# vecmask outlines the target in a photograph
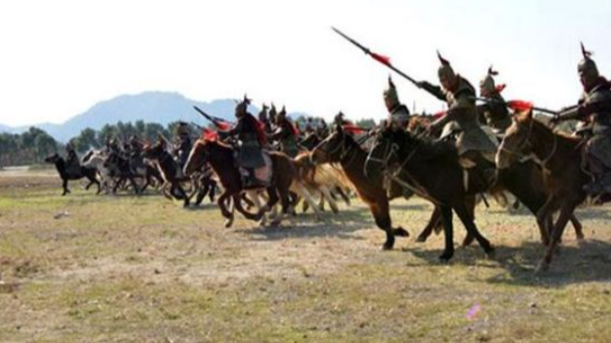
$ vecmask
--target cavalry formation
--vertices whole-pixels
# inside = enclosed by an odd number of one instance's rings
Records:
[[[186,208],[194,195],[199,205],[207,195],[213,203],[216,191],[221,191],[217,201],[228,228],[233,224],[235,208],[247,219],[277,226],[287,215],[297,215],[295,210],[300,202],[313,210],[318,219],[326,201],[334,212],[339,211],[336,201],[343,199],[348,205],[353,192],[368,206],[377,226],[387,234],[383,249],[393,249],[396,236],[407,237],[408,231],[392,223],[389,204],[392,199],[419,196],[431,202],[435,208],[429,221],[416,240],[423,243],[434,230],[443,230],[446,245],[439,259],[448,262],[454,255],[452,216],[456,214],[467,231],[464,246],[476,241],[488,256],[494,256],[494,247],[475,224],[475,208],[480,198],[487,204],[488,195],[503,200],[509,192],[533,213],[545,253],[537,270],[547,270],[568,223],[572,224],[579,239],[583,239],[582,226],[575,214],[575,209],[586,202],[600,204],[611,200],[611,84],[600,75],[590,53],[582,47],[583,60],[577,66],[585,94],[578,104],[558,112],[538,108],[525,101],[506,101],[501,94],[505,86],[495,84],[496,73],[491,67],[480,83],[479,96],[471,83],[454,71],[449,61],[439,55],[439,86],[425,81],[416,81],[393,66],[388,58],[372,52],[336,30],[375,59],[410,80],[419,88],[447,103],[448,111],[431,116],[414,115],[400,102],[394,82],[389,78],[388,87],[383,94],[389,116],[376,127],[367,129],[356,126],[340,113],[328,128],[324,120],[308,120],[303,132],[287,115],[285,109],[263,106],[257,118],[247,111],[251,101],[246,97],[236,105],[236,124],[231,124],[195,109],[211,121],[211,128],[201,128],[201,134],[193,143],[188,124],[182,123],[177,130],[177,142],[173,143],[161,135],[156,143],[143,142],[135,136],[125,145],[109,139],[104,149],[90,152],[80,161],[68,144],[66,161],[56,154],[46,160],[55,164],[63,181],[64,195],[68,193],[68,180],[86,178],[101,191],[114,192],[131,189],[137,195],[151,185],[168,197],[182,200]],[[564,120],[579,120],[580,124],[574,133],[554,127]],[[535,117],[534,112],[552,114],[551,118]]]

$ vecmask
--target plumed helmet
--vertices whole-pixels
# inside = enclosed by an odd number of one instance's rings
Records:
[[[486,75],[485,78],[480,81],[480,94],[485,95],[494,93],[497,89],[496,90],[496,85],[494,77],[498,75],[498,72],[493,70],[493,66],[490,66]]]
[[[397,106],[401,104],[400,103],[396,87],[393,82],[391,77],[389,75],[388,82],[388,87],[383,93],[384,100],[387,108],[389,111],[393,109]]]
[[[592,53],[586,50],[582,42],[581,47],[583,58],[580,62],[578,66],[578,72],[581,78],[585,80],[589,83],[593,83],[595,81],[599,78],[599,72],[596,63],[591,59]]]
[[[242,116],[247,113],[247,110],[248,106],[251,102],[252,101],[246,97],[248,96],[244,95],[244,99],[236,105],[235,112],[236,117],[238,117]]]
[[[441,55],[438,50],[437,54],[439,59],[441,63],[440,67],[438,69],[438,75],[440,80],[444,80],[453,81],[456,77],[456,75],[450,64],[450,62],[441,56]]]

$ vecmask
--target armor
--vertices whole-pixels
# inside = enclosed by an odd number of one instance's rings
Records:
[[[277,125],[276,130],[272,133],[271,138],[280,142],[280,150],[286,154],[291,157],[295,157],[298,153],[297,138],[298,140],[298,131],[289,120],[286,116],[286,111],[284,107],[278,114],[277,119]]]
[[[455,85],[454,89],[442,89],[441,87],[432,85],[427,82],[423,82],[423,87],[440,99],[446,101],[449,107],[446,115],[436,120],[431,125],[431,130],[441,130],[447,123],[455,122],[460,130],[462,131],[458,136],[456,144],[460,155],[464,155],[469,151],[478,151],[485,154],[492,154],[496,152],[496,145],[479,125],[475,103],[475,89],[468,81],[459,75],[455,75]]]
[[[611,83],[599,75],[595,62],[590,57],[590,53],[586,51],[582,45],[583,60],[579,63],[578,70],[584,90],[583,100],[578,106],[562,112],[554,121],[577,119],[590,122],[592,137],[588,140],[585,151],[586,160],[585,165],[595,177],[594,181],[583,188],[589,194],[611,193]]]
[[[391,78],[389,76],[388,81],[388,89],[385,90],[383,94],[385,104],[390,116],[389,121],[393,130],[406,130],[409,123],[410,117],[410,113],[408,108],[400,102],[396,88]]]

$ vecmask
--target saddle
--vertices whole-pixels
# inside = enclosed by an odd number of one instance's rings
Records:
[[[264,164],[262,167],[254,168],[249,168],[241,166],[238,166],[240,173],[243,185],[246,188],[265,188],[270,186],[272,179],[273,175],[272,168],[272,162],[271,157],[268,151],[264,150],[263,149],[262,153]]]

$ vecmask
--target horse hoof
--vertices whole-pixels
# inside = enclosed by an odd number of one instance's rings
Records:
[[[398,228],[393,230],[394,236],[401,237],[409,237],[409,232],[406,230],[400,227]]]
[[[427,241],[427,237],[425,236],[418,236],[416,240],[417,243],[425,243]]]
[[[394,243],[385,243],[382,248],[383,251],[386,251],[393,250],[394,246]]]
[[[496,254],[495,250],[494,248],[490,248],[490,249],[486,251],[486,255],[488,259],[494,259]]]
[[[543,261],[539,263],[539,264],[535,270],[535,274],[537,275],[541,275],[549,270],[549,264]]]
[[[443,265],[447,265],[449,264],[452,257],[451,255],[447,254],[441,254],[443,255],[439,256],[439,262]]]
[[[224,225],[226,229],[227,228],[231,228],[233,223],[233,219],[229,220],[227,220]]]

